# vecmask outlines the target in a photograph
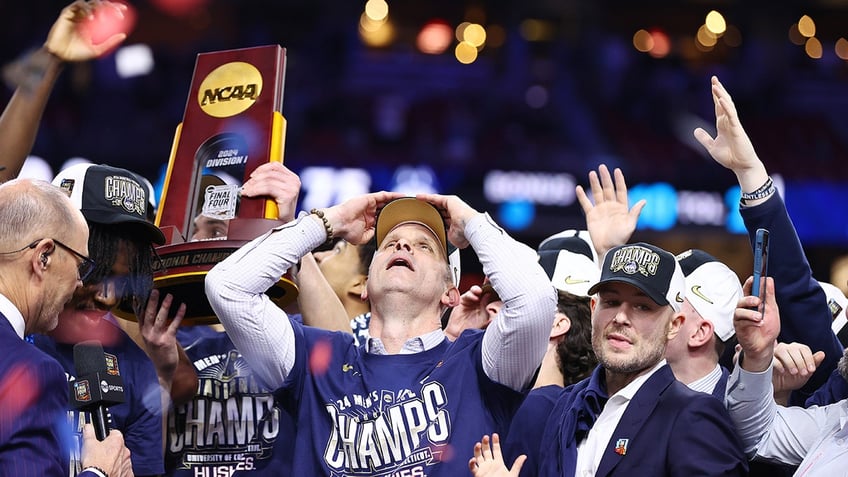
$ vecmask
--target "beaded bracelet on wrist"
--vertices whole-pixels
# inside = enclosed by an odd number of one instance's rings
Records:
[[[314,208],[310,210],[310,214],[316,215],[323,223],[327,237],[325,243],[328,244],[333,240],[334,235],[334,231],[332,226],[322,210]]]

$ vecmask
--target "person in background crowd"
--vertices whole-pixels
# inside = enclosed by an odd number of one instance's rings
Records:
[[[345,310],[345,315],[341,321],[333,319],[334,314],[321,314],[309,317],[310,325],[326,329],[353,332],[358,344],[364,343],[368,336],[368,327],[370,320],[370,303],[361,297],[367,284],[368,266],[377,246],[373,239],[361,245],[356,245],[337,238],[332,243],[304,256],[295,276],[299,289],[299,303],[309,300],[325,300],[329,297],[314,294],[323,290],[323,282],[327,282]]]
[[[173,407],[168,412],[166,435],[166,475],[192,477],[197,475],[262,476],[290,475],[295,431],[292,418],[275,398],[273,391],[259,379],[220,325],[207,326],[195,325],[178,330],[178,337],[196,371],[199,381],[196,394],[190,401]],[[293,219],[300,187],[299,177],[280,163],[266,163],[255,169],[242,188],[242,195],[250,197],[265,196],[276,201],[280,220],[287,221]],[[303,320],[309,323],[312,318],[323,316],[326,321],[347,323],[345,311],[326,281],[302,281],[298,283]],[[245,431],[237,433],[225,431],[234,427]],[[217,423],[222,423],[222,427],[216,428]],[[206,429],[217,429],[210,433]]]
[[[812,477],[842,475],[848,462],[848,455],[844,452],[846,400],[823,406],[815,406],[808,408],[778,406],[773,398],[772,377],[775,343],[781,329],[782,320],[776,298],[776,287],[773,278],[767,277],[765,285],[765,302],[762,313],[758,310],[762,302],[758,296],[746,296],[739,302],[734,321],[741,351],[737,365],[729,379],[727,402],[729,411],[749,457],[799,467],[797,474]],[[848,360],[841,358],[838,367],[844,379],[848,379]],[[744,291],[750,295],[752,279],[745,282]]]
[[[846,348],[840,361],[842,363],[848,355],[848,311],[848,300],[839,288],[829,283],[820,281],[819,285],[823,288],[828,299],[828,305],[834,317],[832,328],[842,344]],[[812,396],[804,403],[806,407],[816,405],[820,406],[837,402],[848,397],[848,381],[844,379],[838,365],[832,372],[826,383],[814,392]],[[810,360],[806,355],[802,355],[790,361],[797,373],[807,376],[805,364],[811,362],[816,365],[815,360]],[[800,388],[806,381],[805,377],[803,382],[790,384],[789,389],[794,390]],[[780,374],[780,369],[776,366],[774,371],[776,375],[782,375],[789,371]],[[779,353],[780,349],[776,347],[775,354]],[[781,403],[787,404],[788,400]],[[812,354],[808,349],[807,353]]]
[[[548,344],[532,388],[550,385],[561,387],[566,384],[571,384],[587,376],[597,363],[591,350],[589,297],[576,296],[562,290],[557,290],[557,309],[550,332]],[[477,329],[484,330],[496,319],[504,303],[488,281],[484,280],[483,286],[473,285],[461,296],[459,305],[450,310],[448,322],[444,330],[447,337],[455,341],[467,329]],[[598,274],[597,268],[593,266],[594,274]]]
[[[0,324],[0,342],[4,351],[0,357],[0,475],[24,477],[67,477],[68,452],[63,438],[69,432],[66,414],[69,392],[63,368],[51,357],[24,340],[25,335],[50,332],[56,326],[63,307],[96,266],[88,256],[88,227],[82,215],[60,189],[43,181],[17,179],[0,184]],[[103,442],[96,441],[92,425],[84,426],[80,477],[131,476],[130,454],[119,431],[111,432]]]
[[[824,357],[824,353],[820,351],[815,353],[805,344],[796,342],[790,343],[777,342],[775,346],[773,369],[774,367],[773,378],[774,400],[781,405],[788,405],[792,392],[802,387],[809,379]],[[828,386],[829,380],[825,385],[814,393],[814,397],[820,391]],[[810,363],[810,367],[805,363]]]
[[[676,256],[685,276],[684,303],[680,306],[685,318],[677,337],[669,343],[666,358],[676,378],[694,390],[711,394],[723,402],[725,395],[728,371],[718,363],[726,345],[734,337],[733,318],[735,307],[742,295],[741,285],[735,272],[707,252],[697,249],[690,249]]]
[[[588,297],[571,294],[561,290],[557,290],[557,309],[550,335],[548,346],[533,387],[537,389],[544,386],[552,385],[559,387],[571,385],[589,376],[598,363],[591,345],[591,320],[590,301]]]
[[[716,123],[715,139],[702,129],[695,129],[694,136],[717,162],[735,173],[742,192],[739,209],[752,242],[757,228],[764,228],[770,231],[770,246],[768,272],[774,279],[778,303],[784,316],[778,343],[774,350],[772,397],[794,405],[826,404],[847,397],[841,392],[848,390],[839,374],[832,372],[843,353],[843,347],[832,330],[832,313],[821,285],[814,279],[803,249],[782,199],[764,165],[754,150],[750,140],[741,123],[731,96],[717,77],[711,79],[711,91],[715,107]],[[758,459],[750,465],[750,476],[765,476],[790,475],[793,471],[790,462],[773,459]]]
[[[549,385],[561,387],[570,385],[580,381],[589,376],[598,363],[591,342],[591,315],[589,287],[598,281],[600,272],[595,253],[588,231],[579,231],[567,230],[547,238],[540,243],[538,250],[540,264],[546,272],[557,291],[557,308],[545,356],[533,387],[537,389]]]
[[[329,249],[313,252],[312,255],[317,263],[321,272],[332,287],[335,293],[342,302],[348,314],[352,318],[369,312],[370,308],[367,301],[363,300],[361,296],[367,282],[368,266],[376,248],[375,240],[369,240],[366,244],[356,245],[337,239]]]
[[[824,291],[833,320],[831,324],[831,329],[840,341],[843,347],[848,347],[848,328],[845,326],[848,325],[848,299],[839,287],[827,282],[819,281],[819,284]]]
[[[729,169],[735,174],[742,192],[740,211],[752,243],[757,229],[764,228],[770,231],[770,247],[767,273],[773,277],[777,292],[777,299],[784,318],[779,341],[786,343],[803,343],[815,352],[821,351],[825,354],[818,367],[812,360],[807,364],[813,366],[813,375],[802,388],[792,395],[790,403],[802,405],[811,394],[825,383],[843,353],[843,347],[831,329],[832,317],[824,292],[814,277],[783,201],[763,163],[757,155],[749,138],[742,126],[732,98],[717,77],[711,77],[711,90],[715,108],[717,134],[714,138],[700,127],[695,130],[694,135],[716,162]]]
[[[461,475],[466,464],[456,450],[470,447],[484,430],[504,431],[541,359],[554,311],[554,291],[531,249],[513,240],[485,214],[479,213],[457,197],[425,194],[409,199],[397,193],[381,192],[355,197],[339,205],[307,214],[250,242],[211,270],[206,279],[207,296],[230,336],[255,372],[284,399],[296,420],[298,428],[293,474],[326,475],[360,473],[364,475]],[[370,339],[357,348],[351,336],[302,326],[290,320],[264,296],[263,291],[302,257],[321,243],[340,237],[352,243],[364,243],[375,233],[378,246],[370,266],[365,296],[371,303]],[[500,318],[484,331],[466,331],[455,341],[447,340],[441,328],[441,315],[460,300],[448,263],[448,239],[460,249],[471,244],[504,304]]]

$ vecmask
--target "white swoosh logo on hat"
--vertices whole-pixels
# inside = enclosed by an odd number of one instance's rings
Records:
[[[565,284],[572,285],[574,284],[585,283],[589,282],[589,280],[577,279],[573,279],[571,275],[568,275],[564,280]]]
[[[675,300],[676,302],[683,303],[684,301],[681,297],[679,292],[678,291],[675,297]]]
[[[710,304],[714,304],[714,302],[705,296],[701,291],[701,286],[699,285],[695,285],[691,287],[691,291],[697,296]]]

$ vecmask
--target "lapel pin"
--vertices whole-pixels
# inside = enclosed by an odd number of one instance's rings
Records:
[[[629,441],[629,439],[618,439],[616,442],[615,448],[614,449],[616,454],[623,456],[626,455],[627,448]]]

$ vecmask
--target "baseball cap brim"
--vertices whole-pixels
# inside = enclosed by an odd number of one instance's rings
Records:
[[[119,224],[130,226],[134,228],[147,239],[158,245],[164,244],[166,240],[162,231],[154,224],[144,219],[136,218],[126,214],[105,212],[107,211],[80,209],[87,221],[99,224],[104,224],[108,225]]]
[[[600,281],[589,288],[588,293],[590,295],[594,295],[603,285],[611,283],[624,283],[633,286],[641,291],[659,305],[670,305],[677,310],[680,306],[674,307],[665,296],[655,291],[646,289],[639,280],[619,276],[616,277]]]
[[[413,197],[406,197],[391,201],[381,210],[377,218],[376,227],[376,240],[378,248],[386,235],[395,228],[400,225],[408,223],[415,223],[424,226],[429,229],[440,242],[447,258],[448,252],[448,245],[443,218],[436,208],[427,202],[419,200]]]
[[[597,264],[588,256],[565,249],[559,250],[538,250],[539,262],[555,287],[559,290],[567,292],[577,296],[590,296],[588,289],[600,279],[600,270]]]

